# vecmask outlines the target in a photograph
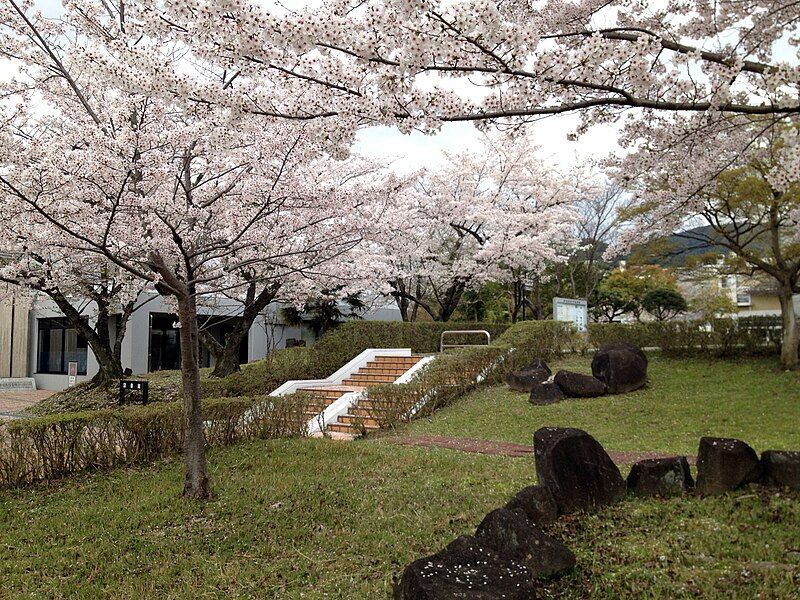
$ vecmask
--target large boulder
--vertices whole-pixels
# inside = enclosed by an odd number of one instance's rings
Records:
[[[523,563],[502,556],[472,536],[462,536],[453,541],[442,551],[410,563],[405,569],[394,589],[394,600],[496,600],[502,598],[513,600],[528,600],[537,596],[533,575]]]
[[[700,439],[697,461],[697,475],[696,488],[697,492],[706,495],[722,493],[740,488],[746,484],[759,481],[762,471],[761,463],[755,451],[748,445],[740,440],[725,438],[704,437]]]
[[[506,383],[513,390],[525,392],[530,392],[532,388],[535,384],[545,382],[550,378],[552,371],[544,361],[540,359],[535,359],[534,361],[519,370],[508,373],[506,377]]]
[[[557,519],[558,513],[558,507],[552,494],[548,488],[542,485],[533,485],[522,489],[506,504],[505,508],[510,510],[519,509],[523,511],[531,522],[541,527],[551,524]]]
[[[583,510],[589,511],[599,507],[617,502],[625,495],[626,485],[618,469],[601,445],[585,431],[573,428],[541,428],[534,433],[534,449],[536,469],[538,481],[549,489],[555,500],[561,515]]]
[[[609,393],[616,394],[629,392],[643,387],[647,382],[648,359],[641,349],[623,342],[603,345],[593,358],[591,366],[594,377],[603,382],[606,386]]]
[[[601,396],[606,393],[606,385],[595,377],[564,370],[559,370],[554,377],[554,383],[563,391],[566,396],[574,398],[588,398]]]
[[[800,451],[764,451],[761,456],[761,461],[763,469],[763,480],[765,484],[791,488],[795,490],[800,490]]]
[[[686,457],[671,457],[641,460],[633,465],[627,479],[627,489],[637,496],[652,496],[667,497],[681,495],[691,489],[694,484]]]
[[[528,568],[534,577],[548,577],[570,571],[575,565],[575,556],[568,548],[549,536],[531,522],[521,509],[512,510],[501,508],[490,512],[477,528],[475,537],[487,546],[498,552],[500,556],[520,562]]]
[[[557,403],[563,401],[566,397],[563,391],[553,382],[545,382],[543,383],[535,383],[531,386],[529,400],[533,405],[545,405]]]

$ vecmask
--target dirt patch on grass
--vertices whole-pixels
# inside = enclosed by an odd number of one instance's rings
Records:
[[[389,437],[383,438],[389,442],[404,445],[423,447],[438,447],[456,450],[465,452],[516,457],[533,456],[534,446],[522,444],[472,438],[459,438],[440,436],[408,436],[406,437]],[[668,457],[675,455],[656,452],[622,452],[608,451],[609,455],[616,464],[632,464],[644,459]],[[696,456],[687,456],[688,463],[695,465]]]

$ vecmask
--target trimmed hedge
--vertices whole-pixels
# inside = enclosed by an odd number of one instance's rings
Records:
[[[700,355],[708,355],[719,357],[770,355],[780,353],[781,335],[781,322],[779,317],[745,317],[736,319],[725,318],[708,321],[685,321],[651,322],[625,324],[617,323],[593,323],[589,325],[589,344],[597,348],[611,342],[623,341],[645,348],[658,348],[666,355],[678,357],[688,357]]]
[[[512,326],[495,341],[492,345],[503,348],[514,348],[514,352],[510,354],[505,364],[505,373],[509,372],[529,363],[536,358],[550,360],[570,351],[575,351],[581,342],[581,338],[571,323],[548,320],[520,322]]]
[[[414,417],[429,415],[439,409],[449,405],[471,391],[485,384],[493,384],[499,382],[505,372],[505,363],[509,355],[509,348],[495,346],[465,348],[442,355],[421,370],[411,382],[399,385],[391,384],[370,387],[367,392],[367,399],[379,406],[381,410],[367,410],[369,414],[384,429],[409,420]],[[372,405],[366,402],[363,406]]]
[[[244,366],[241,371],[222,379],[205,379],[201,381],[201,393],[205,397],[242,396],[268,393],[287,381],[294,379],[313,379],[327,377],[367,348],[411,348],[414,353],[431,353],[439,351],[440,334],[446,330],[488,330],[493,340],[509,328],[508,324],[485,323],[366,321],[349,321],[322,336],[313,346],[276,350],[263,360]],[[478,336],[466,337],[453,336],[447,340],[452,343],[463,343],[482,339]]]
[[[320,365],[326,375],[339,368],[367,348],[410,348],[415,353],[433,353],[439,351],[441,333],[448,330],[487,330],[494,340],[509,328],[509,324],[462,322],[411,322],[389,321],[351,321],[341,325],[318,340],[311,348],[314,358],[315,365]],[[469,336],[448,336],[446,343],[483,343],[483,338],[477,334]]]
[[[146,463],[182,452],[183,419],[181,404],[172,402],[114,410],[107,409],[90,412],[57,414],[29,419],[16,420],[0,426],[0,487],[15,487],[39,481],[58,479],[78,472],[112,468],[125,465]],[[307,420],[302,402],[292,397],[270,398],[268,402],[263,398],[212,399],[203,401],[206,441],[208,446],[223,446],[247,439],[263,439],[305,436]]]
[[[312,379],[326,376],[315,362],[312,348],[296,347],[287,349],[281,349],[271,352],[265,359],[242,366],[241,371],[220,379],[208,378],[201,379],[201,396],[205,398],[216,397],[231,397],[266,395],[287,381],[295,379]]]

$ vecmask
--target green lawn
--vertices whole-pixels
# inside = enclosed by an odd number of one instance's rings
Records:
[[[204,506],[178,499],[182,475],[177,461],[149,469],[134,469],[85,477],[50,488],[40,487],[0,495],[0,597],[108,596],[128,598],[155,597],[285,597],[388,598],[392,576],[407,562],[476,527],[483,514],[535,479],[532,461],[399,447],[369,442],[351,443],[311,439],[250,443],[211,452],[212,478],[218,498]]]
[[[398,446],[379,438],[349,443],[310,439],[252,442],[209,452],[216,499],[204,505],[180,500],[181,464],[176,460],[139,468],[82,476],[56,484],[0,493],[0,598],[86,597],[140,598],[144,597],[319,598],[368,599],[389,597],[392,580],[407,562],[438,550],[459,534],[472,533],[483,515],[535,480],[533,460]],[[720,497],[622,502],[597,514],[562,518],[552,532],[576,553],[579,565],[573,574],[543,584],[544,597],[617,599],[621,597],[796,598],[800,573],[800,493],[747,489]],[[533,430],[544,424],[583,426],[611,449],[694,452],[699,434],[739,435],[759,449],[798,447],[798,376],[772,372],[770,362],[692,363],[653,360],[650,389],[627,397],[606,398],[542,408],[528,405],[523,395],[496,389],[478,392],[427,421],[411,425],[409,431],[529,442]]]
[[[420,419],[398,431],[403,435],[438,435],[489,439],[531,444],[534,430],[544,426],[570,426],[582,428],[594,435],[607,449],[622,451],[648,450],[692,454],[696,453],[699,437],[706,435],[741,438],[757,449],[800,449],[800,373],[776,372],[777,363],[773,360],[744,359],[736,361],[672,360],[655,356],[650,359],[649,386],[629,394],[581,400],[568,400],[551,406],[535,406],[528,403],[526,394],[512,391],[502,386],[480,390],[426,419]],[[551,365],[554,369],[563,367],[591,374],[590,358],[574,357]]]
[[[484,514],[534,479],[532,459],[482,456],[438,449],[414,449],[371,441],[348,443],[320,439],[248,443],[210,453],[217,499],[203,506],[179,499],[180,465],[174,461],[144,469],[123,470],[0,495],[0,597],[140,597],[389,598],[391,581],[405,563],[436,550],[459,534],[472,533]],[[580,564],[575,574],[547,584],[548,595],[567,597],[692,596],[697,589],[712,598],[751,597],[760,589],[769,597],[790,597],[800,571],[800,497],[744,491],[720,498],[625,502],[599,514],[562,520],[554,533],[576,552]]]

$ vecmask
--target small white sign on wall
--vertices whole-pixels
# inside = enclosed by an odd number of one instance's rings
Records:
[[[561,298],[555,297],[553,300],[553,316],[554,320],[561,321],[572,322],[579,331],[586,331],[588,319],[588,306],[585,299],[577,299]]]
[[[75,385],[77,380],[78,366],[78,362],[68,362],[68,386],[71,387]]]

